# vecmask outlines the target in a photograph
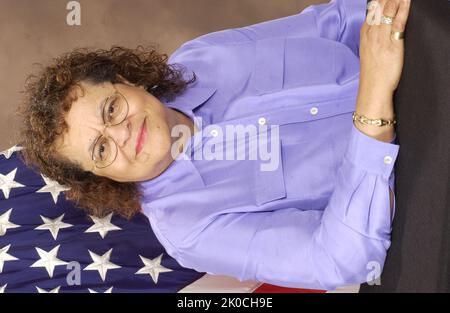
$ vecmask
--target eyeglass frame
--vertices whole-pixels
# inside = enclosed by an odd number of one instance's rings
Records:
[[[115,91],[115,93],[107,98],[104,103],[102,109],[102,119],[104,124],[104,128],[101,135],[94,142],[91,156],[91,160],[94,162],[94,166],[99,169],[103,169],[107,167],[108,167],[114,163],[117,157],[118,153],[118,149],[117,144],[114,139],[109,136],[104,136],[104,134],[105,130],[109,127],[117,126],[121,124],[125,121],[128,116],[129,110],[129,104],[127,99],[122,93],[118,91],[114,84],[113,83],[113,87]],[[118,94],[121,96],[125,99],[126,107],[126,112],[125,116],[122,121],[116,124],[112,125],[108,122],[105,123],[104,115],[104,111],[109,99],[116,94]],[[111,139],[114,143],[116,149],[115,156],[112,162],[106,166],[102,167],[97,166],[96,162],[97,162],[94,157],[95,149],[98,142],[103,136],[107,139]]]

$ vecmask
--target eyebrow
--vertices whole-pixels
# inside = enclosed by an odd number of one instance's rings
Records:
[[[103,111],[107,101],[110,97],[112,95],[108,95],[99,103],[98,110],[98,114],[97,116],[101,118],[103,123]],[[87,151],[88,151],[89,158],[91,159],[92,155],[92,152],[94,145],[96,142],[98,138],[98,137],[99,136],[95,137],[91,144],[89,146]]]

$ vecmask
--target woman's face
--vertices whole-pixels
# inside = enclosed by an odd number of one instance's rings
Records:
[[[170,164],[173,160],[171,153],[171,148],[174,138],[169,135],[174,122],[174,111],[167,107],[142,87],[137,87],[125,81],[119,84],[106,83],[95,85],[85,82],[81,82],[85,92],[83,96],[79,87],[73,91],[78,93],[78,99],[73,102],[70,111],[66,114],[65,119],[69,127],[68,131],[58,138],[56,144],[58,153],[71,160],[80,162],[85,170],[90,171],[99,176],[103,176],[119,182],[136,182],[151,179],[162,173]],[[104,134],[112,138],[117,145],[117,157],[111,165],[101,169],[96,167],[92,158],[92,153],[89,149],[91,145],[101,134],[104,128],[102,113],[103,105],[108,104],[107,98],[115,94],[116,90],[125,97],[129,107],[127,117],[121,124],[106,128]],[[144,123],[147,133],[146,139],[139,153],[136,152],[136,144],[140,130]]]

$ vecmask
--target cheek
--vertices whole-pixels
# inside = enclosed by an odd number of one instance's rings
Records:
[[[157,163],[158,162],[169,154],[170,154],[171,144],[171,137],[170,130],[168,126],[164,120],[158,120],[151,125],[148,130],[149,134],[145,150],[149,155],[153,162]]]

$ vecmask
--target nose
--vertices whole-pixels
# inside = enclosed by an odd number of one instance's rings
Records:
[[[125,121],[118,125],[106,127],[105,131],[105,135],[109,136],[110,137],[114,140],[118,147],[124,147],[125,143],[130,139],[131,135],[131,124],[130,122],[127,118]]]

